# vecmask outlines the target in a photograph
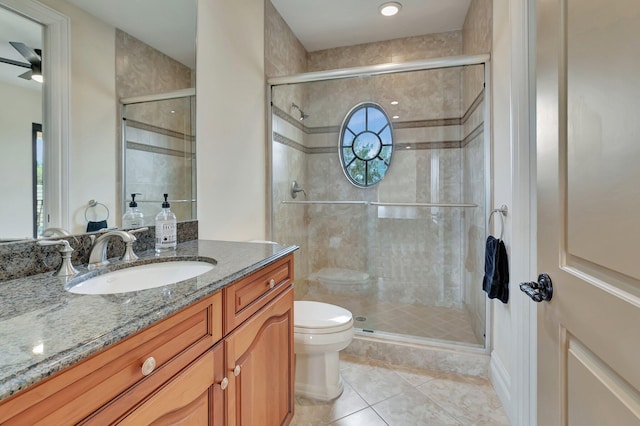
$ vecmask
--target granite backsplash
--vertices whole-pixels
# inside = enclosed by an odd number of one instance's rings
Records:
[[[0,244],[0,282],[57,270],[61,263],[60,246],[40,246],[36,240],[27,240]],[[72,254],[72,263],[76,265],[88,263],[89,255],[92,244],[92,237],[97,237],[108,230],[54,239],[66,239],[74,250]],[[133,246],[134,252],[139,253],[155,248],[155,226],[149,226],[147,231],[143,231],[135,234],[137,239]],[[198,239],[198,220],[179,222],[177,228],[178,243]],[[119,238],[112,238],[108,246],[107,258],[120,257],[125,251],[125,245]]]

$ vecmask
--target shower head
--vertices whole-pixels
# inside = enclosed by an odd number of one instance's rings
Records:
[[[304,113],[304,112],[299,106],[294,103],[292,103],[291,106],[291,111],[297,110],[299,114],[299,120],[302,121],[307,118],[309,117],[309,115]]]

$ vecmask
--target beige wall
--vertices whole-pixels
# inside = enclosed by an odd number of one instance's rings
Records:
[[[463,150],[463,191],[465,201],[479,205],[477,209],[466,210],[463,222],[465,260],[463,273],[465,306],[471,317],[476,337],[481,341],[485,332],[486,304],[486,295],[481,286],[484,274],[484,257],[486,229],[486,209],[487,203],[485,190],[487,183],[485,156],[485,131],[491,130],[485,120],[484,101],[466,120],[463,126],[463,137],[467,142]],[[472,54],[491,53],[492,0],[472,0],[465,21],[462,32],[463,38],[463,54]],[[485,70],[484,66],[472,66],[464,68],[462,81],[463,95],[463,104],[465,111],[481,96],[486,101],[488,95],[484,92]]]
[[[197,121],[198,153],[197,160],[199,237],[205,239],[238,240],[265,239],[266,197],[266,180],[265,129],[266,111],[264,65],[264,0],[237,0],[232,1],[202,1],[198,3],[197,84]]]
[[[277,219],[273,224],[269,238],[284,244],[297,244],[300,248],[296,253],[296,276],[303,277],[308,276],[308,240],[306,207],[302,206],[281,204],[281,200],[291,200],[290,191],[292,181],[296,181],[305,189],[308,183],[306,162],[307,154],[289,145],[271,140],[272,206],[272,215]],[[307,52],[269,0],[265,0],[265,72],[267,77],[283,75],[290,75],[305,72],[307,68]],[[305,134],[301,131],[302,125],[297,119],[291,119],[291,104],[304,105],[304,85],[288,85],[275,88],[272,92],[272,101],[275,107],[284,113],[270,117],[273,132],[280,134],[301,145],[305,145]],[[298,200],[305,198],[300,192]]]
[[[309,54],[308,63],[308,71],[316,71],[386,63],[395,63],[457,55],[461,53],[461,35],[459,31],[448,32],[396,39],[392,40],[316,51]]]
[[[33,216],[29,213],[33,212],[32,167],[32,123],[42,123],[42,98],[40,90],[33,90],[0,82],[0,91],[4,99],[11,99],[11,102],[0,102],[0,130],[2,134],[2,156],[0,156],[0,170],[2,170],[2,178],[0,182],[0,195],[4,209],[0,216],[0,239],[9,238],[31,238],[33,234]]]
[[[504,204],[512,206],[511,187],[511,170],[508,166],[511,162],[510,106],[510,43],[509,2],[505,0],[495,0],[493,10],[493,28],[492,93],[493,159],[494,203],[498,205]],[[492,302],[493,316],[493,351],[492,356],[497,357],[508,372],[514,368],[511,364],[512,333],[511,326],[511,304],[505,305],[500,302]],[[510,249],[511,233],[509,216],[506,220],[505,237],[508,255],[512,254]],[[510,288],[512,293],[519,290],[512,282]],[[513,270],[511,275],[513,281]]]

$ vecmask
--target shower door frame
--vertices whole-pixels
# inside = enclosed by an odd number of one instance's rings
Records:
[[[485,188],[485,241],[489,231],[489,226],[487,222],[494,203],[492,190],[493,186],[491,120],[491,85],[490,54],[484,54],[452,56],[400,63],[391,63],[304,73],[267,78],[266,91],[267,108],[266,157],[267,162],[266,199],[267,218],[266,223],[266,228],[268,239],[273,240],[274,219],[273,214],[273,190],[272,186],[273,176],[273,116],[272,89],[277,86],[293,84],[308,83],[349,78],[366,77],[406,72],[459,67],[473,65],[484,65],[484,103],[483,107],[484,121],[483,132],[484,144]],[[491,330],[492,313],[490,300],[486,298],[485,303],[484,346],[480,347],[468,346],[461,342],[441,342],[433,340],[428,341],[429,346],[457,349],[462,347],[469,351],[490,354],[492,337]],[[380,340],[403,342],[421,345],[425,345],[425,339],[413,339],[409,337],[374,334],[362,332],[356,332],[356,336],[375,337]]]

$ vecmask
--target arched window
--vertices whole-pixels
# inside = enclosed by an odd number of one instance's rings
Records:
[[[340,130],[339,153],[341,164],[346,177],[356,186],[363,187],[373,186],[383,179],[390,164],[393,148],[393,139],[391,122],[380,105],[370,102],[366,102],[357,105],[347,114]]]

